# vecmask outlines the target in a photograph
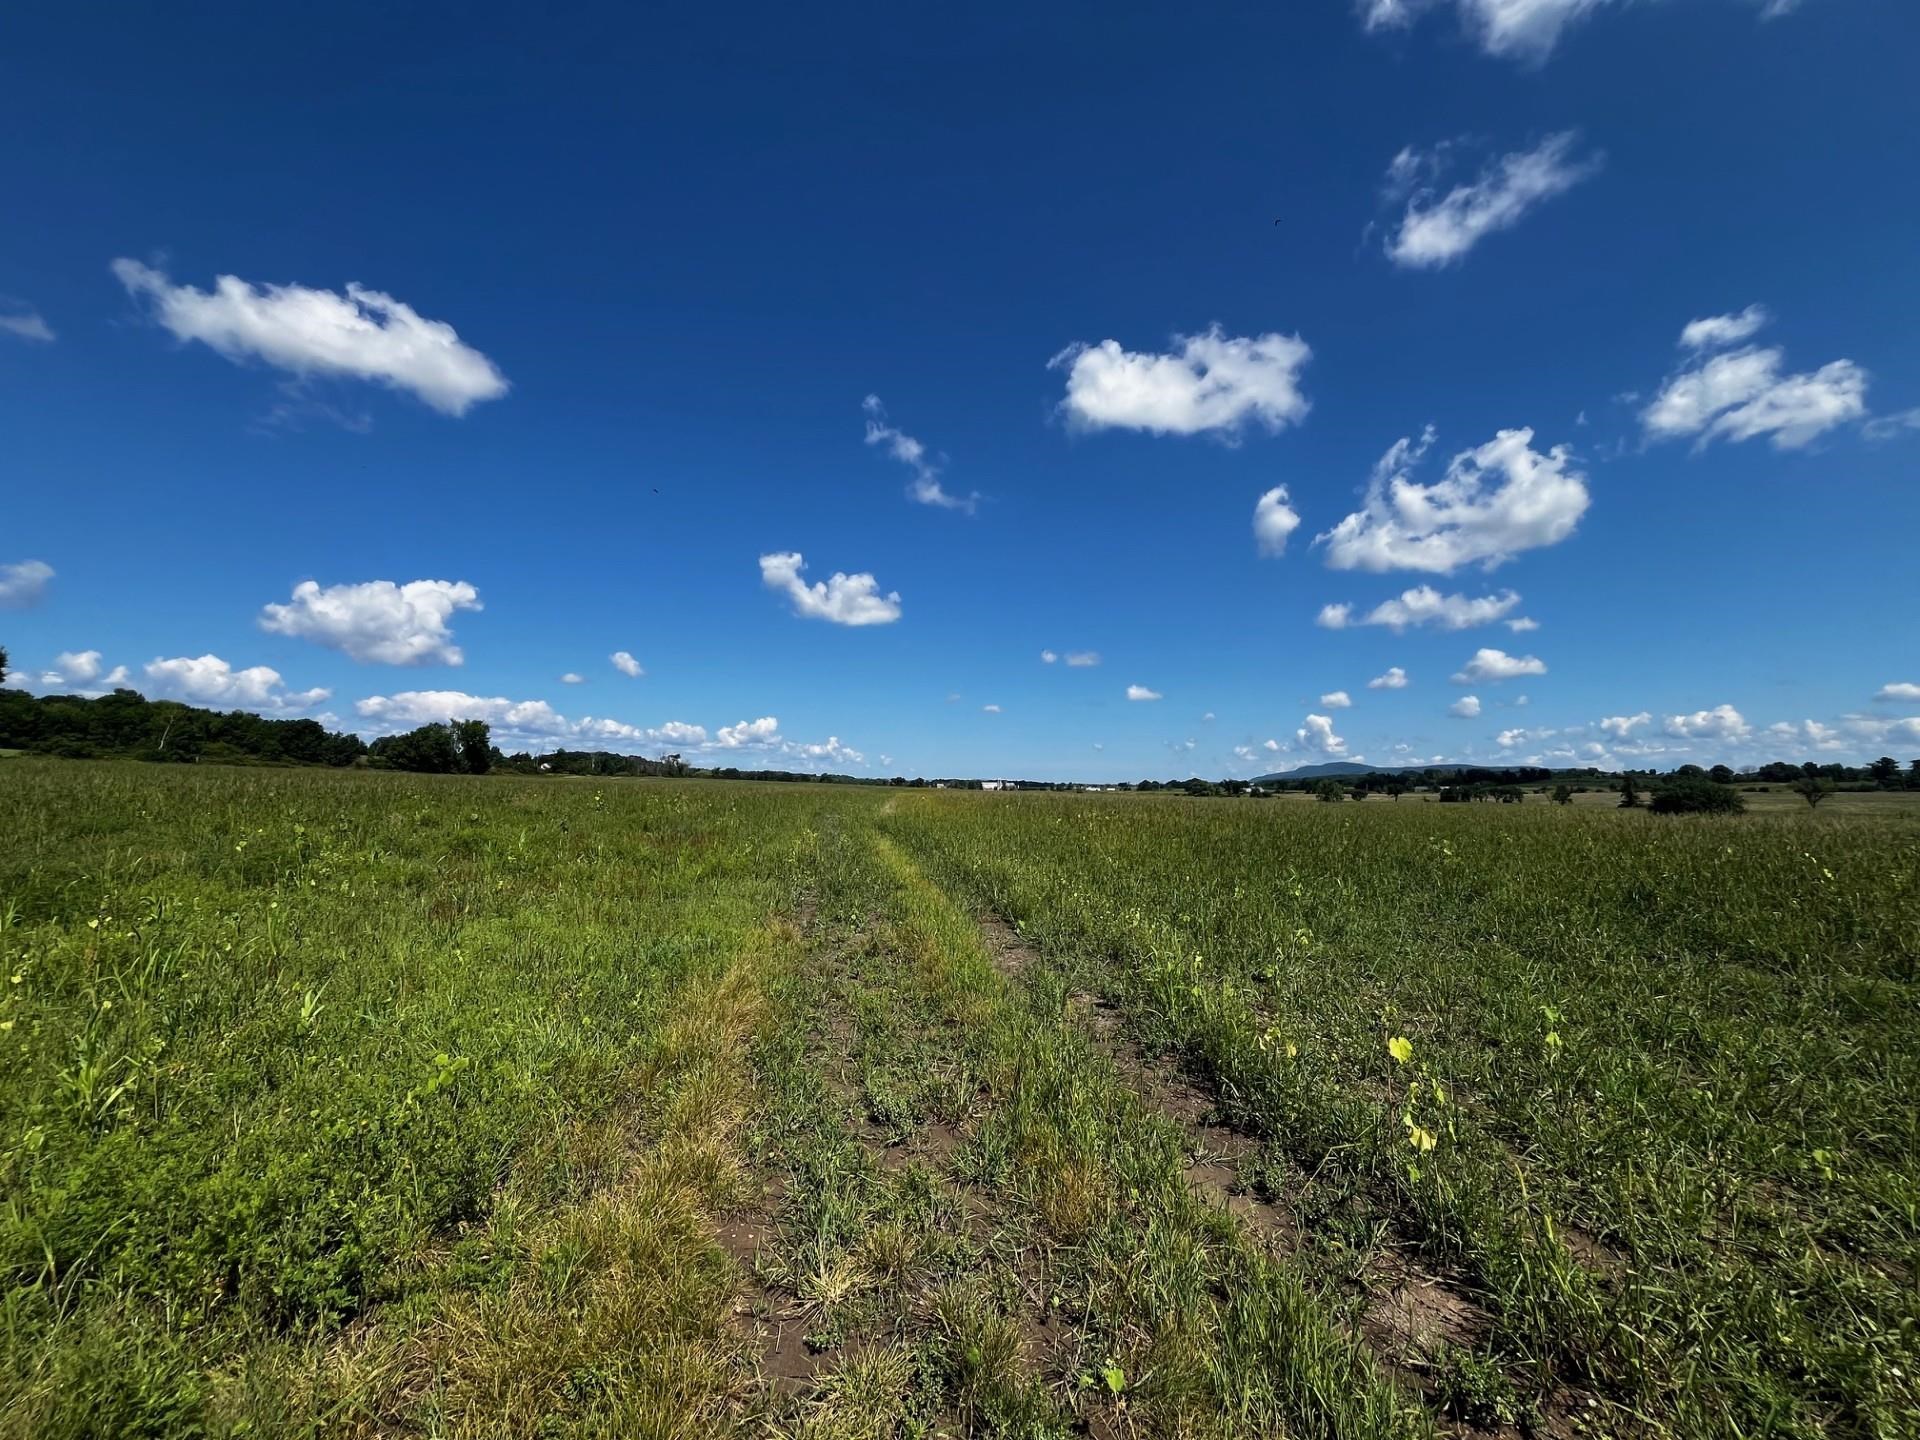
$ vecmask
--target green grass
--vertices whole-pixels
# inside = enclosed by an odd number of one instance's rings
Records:
[[[1727,819],[1666,821],[1604,805],[1281,804],[1125,796],[1007,796],[697,782],[574,782],[20,761],[0,791],[0,1437],[263,1435],[1408,1436],[1507,1424],[1547,1433],[1897,1437],[1920,1431],[1920,1045],[1920,810],[1865,794]],[[1169,1098],[1176,1070],[1238,1135],[1232,1182],[1287,1218],[1282,1241],[1226,1214],[1192,1179],[1200,1122]],[[1424,1275],[1457,1319],[1445,1336],[1382,1339],[1382,1308]],[[978,921],[991,911],[1018,923],[1032,950],[998,966]]]

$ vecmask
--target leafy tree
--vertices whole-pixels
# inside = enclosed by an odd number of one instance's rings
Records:
[[[1713,781],[1722,784],[1730,784],[1735,778],[1735,772],[1729,767],[1724,764],[1715,764],[1708,773]]]
[[[1714,782],[1703,774],[1697,775],[1675,775],[1658,789],[1648,807],[1652,813],[1663,815],[1686,814],[1738,814],[1745,810],[1744,800],[1732,787]]]
[[[1312,793],[1321,802],[1338,802],[1346,799],[1346,790],[1332,778],[1322,778],[1313,786]]]
[[[1816,808],[1820,802],[1835,792],[1835,784],[1831,779],[1815,776],[1804,776],[1794,782],[1789,788],[1806,800],[1810,808]]]
[[[1892,757],[1882,756],[1867,766],[1869,776],[1882,788],[1891,788],[1899,776],[1899,762]]]
[[[1552,793],[1552,798],[1555,803],[1561,805],[1571,805],[1573,796],[1572,788],[1564,783],[1556,785]]]
[[[404,733],[380,738],[371,746],[370,753],[375,762],[390,768],[427,773],[453,773],[462,768],[460,753],[452,726],[442,723],[432,723]]]
[[[486,774],[491,767],[492,755],[489,725],[485,722],[474,718],[455,722],[452,727],[453,736],[458,748],[462,766],[469,773],[478,775]]]
[[[1621,790],[1620,808],[1638,808],[1642,804],[1631,772],[1623,774]]]

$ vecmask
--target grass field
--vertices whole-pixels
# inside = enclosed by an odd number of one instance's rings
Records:
[[[997,795],[798,785],[439,778],[10,760],[0,767],[0,1437],[171,1436],[1413,1437],[1440,1434],[1906,1437],[1920,1432],[1920,810],[1864,795],[1722,819],[1665,820],[1604,805],[1285,804],[1121,795]]]

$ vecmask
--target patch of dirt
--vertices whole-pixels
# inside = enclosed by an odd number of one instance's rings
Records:
[[[1038,959],[1037,954],[1010,923],[997,914],[989,914],[980,918],[979,924],[992,962],[1000,973],[1010,979],[1017,979]]]
[[[760,1278],[759,1258],[775,1234],[773,1215],[784,1194],[783,1178],[776,1175],[754,1203],[732,1214],[717,1228],[716,1240],[742,1271],[743,1287],[730,1318],[732,1328],[746,1339],[757,1361],[759,1372],[773,1396],[788,1397],[804,1393],[810,1386],[821,1360],[805,1343],[806,1324],[786,1313],[787,1299]]]
[[[1396,1255],[1389,1255],[1375,1265],[1370,1277],[1370,1296],[1361,1318],[1361,1329],[1375,1349],[1392,1362],[1407,1368],[1420,1366],[1444,1344],[1472,1349],[1486,1333],[1491,1323],[1488,1313],[1443,1279],[1418,1270]]]

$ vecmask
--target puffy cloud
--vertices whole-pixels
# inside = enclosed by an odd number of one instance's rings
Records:
[[[1482,682],[1496,683],[1521,676],[1546,674],[1548,666],[1535,656],[1514,657],[1499,649],[1483,647],[1477,651],[1461,671],[1450,677],[1455,684],[1472,684]]]
[[[144,667],[149,693],[161,697],[175,698],[212,707],[278,711],[307,709],[328,699],[331,692],[323,687],[297,692],[286,689],[280,672],[264,665],[235,670],[227,661],[211,653],[196,657],[157,658]]]
[[[1283,485],[1268,490],[1258,499],[1253,519],[1253,530],[1260,555],[1278,556],[1284,553],[1288,538],[1300,523],[1300,515],[1288,504],[1288,488]]]
[[[1347,749],[1347,742],[1335,733],[1331,717],[1310,713],[1305,718],[1302,728],[1296,731],[1296,739],[1302,747],[1332,757],[1344,757]]]
[[[1040,656],[1042,663],[1050,665],[1056,663],[1059,657],[1056,652],[1050,649],[1043,649]]]
[[[1530,150],[1511,153],[1490,164],[1474,182],[1456,185],[1438,199],[1429,188],[1412,192],[1398,226],[1387,238],[1384,251],[1395,264],[1409,268],[1439,268],[1461,260],[1484,236],[1511,227],[1542,202],[1560,194],[1598,171],[1602,162],[1598,154],[1577,160],[1571,153],[1578,137],[1572,130],[1552,135]],[[1402,188],[1416,175],[1436,173],[1444,162],[1439,152],[1422,153],[1403,149],[1389,170],[1389,187]]]
[[[1544,455],[1531,448],[1532,429],[1501,430],[1493,441],[1454,456],[1442,480],[1430,485],[1417,484],[1408,474],[1430,446],[1435,433],[1429,426],[1418,442],[1403,438],[1390,448],[1374,468],[1364,506],[1315,540],[1327,546],[1327,564],[1333,568],[1379,571],[1401,568],[1448,574],[1463,564],[1480,563],[1490,569],[1522,551],[1558,543],[1571,534],[1590,503],[1584,475],[1573,467],[1570,449],[1558,445]]]
[[[1351,708],[1352,702],[1349,693],[1344,690],[1324,693],[1320,698],[1320,703],[1325,709]]]
[[[982,706],[983,713],[998,715],[1002,713],[1002,706],[990,703]]]
[[[1211,711],[1204,712],[1201,718],[1203,722],[1213,722],[1216,718],[1215,713]]]
[[[1098,666],[1101,662],[1100,653],[1093,651],[1068,652],[1065,663],[1070,667],[1077,668],[1086,668]]]
[[[1874,697],[1876,701],[1920,701],[1920,683],[1904,682],[1891,682],[1881,687]]]
[[[1496,738],[1499,746],[1504,749],[1513,748],[1527,741],[1530,733],[1524,729],[1516,728],[1501,731]]]
[[[476,404],[501,397],[509,384],[488,356],[462,342],[451,325],[425,318],[394,297],[350,283],[345,295],[298,285],[255,285],[230,275],[218,276],[212,293],[173,283],[162,271],[123,257],[110,267],[131,296],[147,302],[157,322],[182,341],[201,341],[235,363],[253,358],[301,377],[328,376],[368,380],[411,393],[441,413],[459,417]]]
[[[1130,684],[1126,690],[1126,698],[1132,702],[1138,702],[1157,701],[1163,698],[1161,693],[1139,684]]]
[[[23,608],[38,602],[55,574],[54,568],[43,562],[31,559],[15,563],[0,565],[0,608]]]
[[[463,652],[453,642],[448,620],[455,611],[482,609],[476,588],[464,581],[420,580],[399,584],[385,580],[321,587],[311,579],[294,587],[290,603],[265,605],[257,621],[267,632],[301,638],[341,651],[358,662],[396,665],[463,664]]]
[[[610,662],[615,669],[630,678],[639,678],[645,673],[638,659],[625,649],[611,653],[609,657]]]
[[[63,683],[77,685],[87,685],[97,682],[106,687],[111,688],[123,685],[129,677],[126,666],[116,666],[108,671],[104,665],[102,654],[97,649],[78,652],[64,652],[56,656],[55,667]]]
[[[1385,673],[1372,679],[1368,683],[1369,689],[1396,689],[1407,688],[1409,681],[1404,668],[1395,666],[1389,668]]]
[[[560,677],[561,683],[571,685],[585,684],[585,677],[575,672],[567,672]]]
[[[1262,748],[1270,753],[1282,753],[1288,748],[1284,743],[1272,738],[1262,741]]]
[[[1729,704],[1721,704],[1709,710],[1701,710],[1688,715],[1668,715],[1663,726],[1666,735],[1682,738],[1699,739],[1745,740],[1751,733],[1751,728],[1739,711]]]
[[[1507,616],[1519,605],[1521,597],[1510,589],[1494,595],[1473,598],[1460,594],[1444,594],[1432,586],[1420,585],[1380,603],[1362,617],[1354,620],[1350,604],[1326,605],[1315,622],[1326,628],[1340,629],[1355,625],[1385,626],[1399,633],[1411,627],[1433,625],[1442,630],[1455,631],[1491,623]],[[1524,628],[1533,628],[1532,621],[1524,621]]]
[[[1755,305],[1737,315],[1725,315],[1692,321],[1681,332],[1681,345],[1697,353],[1694,360],[1670,377],[1640,417],[1649,440],[1695,436],[1698,449],[1719,438],[1738,442],[1766,435],[1777,450],[1800,449],[1829,429],[1865,417],[1868,373],[1849,359],[1834,360],[1814,372],[1783,374],[1784,351],[1777,347],[1721,348],[1750,338],[1769,318],[1763,307]]]
[[[869,394],[862,403],[866,416],[866,444],[883,446],[891,457],[908,467],[914,476],[907,493],[919,503],[960,511],[970,515],[975,513],[980,496],[977,491],[963,497],[946,491],[940,481],[940,466],[930,458],[925,446],[918,440],[888,423],[884,406],[878,396]]]
[[[1769,743],[1824,752],[1844,750],[1849,742],[1836,728],[1808,719],[1797,724],[1790,722],[1778,722],[1768,726],[1764,733]]]
[[[1510,619],[1504,622],[1509,630],[1515,633],[1523,633],[1530,632],[1540,629],[1539,622],[1531,617],[1522,616]]]
[[[1680,343],[1684,348],[1695,350],[1712,350],[1725,348],[1742,343],[1759,331],[1771,318],[1765,307],[1756,303],[1735,314],[1727,314],[1697,319],[1688,323],[1681,332]]]
[[[800,552],[780,552],[761,555],[759,561],[764,585],[788,594],[797,615],[849,626],[860,626],[890,623],[899,619],[903,610],[898,592],[880,593],[874,575],[866,573],[850,575],[836,571],[827,581],[808,585],[799,577],[806,564]]]
[[[404,692],[390,696],[371,696],[356,703],[358,714],[377,730],[398,730],[422,724],[465,719],[485,720],[496,732],[496,742],[534,747],[546,744],[621,744],[651,746],[719,756],[754,751],[807,764],[822,760],[858,764],[865,758],[834,736],[826,742],[794,742],[780,735],[778,718],[767,716],[709,730],[701,725],[674,719],[648,728],[605,717],[568,718],[543,700],[517,700],[441,690]]]
[[[1312,355],[1304,341],[1274,332],[1255,337],[1226,337],[1217,324],[1200,335],[1176,336],[1172,353],[1130,352],[1110,338],[1095,346],[1077,342],[1053,357],[1048,366],[1067,370],[1067,393],[1062,405],[1071,425],[1087,429],[1116,428],[1141,430],[1156,434],[1188,435],[1211,432],[1233,439],[1251,421],[1273,433],[1304,418],[1310,405],[1299,390],[1299,373]]]
[[[750,721],[743,720],[732,726],[721,726],[717,732],[716,739],[718,744],[725,748],[735,748],[756,744],[769,744],[779,740],[777,717],[768,716]]]
[[[42,316],[32,309],[10,301],[0,300],[0,335],[6,335],[33,342],[51,342],[57,337]]]
[[[1606,733],[1618,739],[1624,739],[1637,728],[1651,724],[1653,716],[1648,712],[1644,711],[1631,715],[1620,715],[1603,718],[1599,723],[1601,729]]]
[[[1478,697],[1474,695],[1466,695],[1448,707],[1448,713],[1457,718],[1476,718],[1481,714],[1482,706]]]

